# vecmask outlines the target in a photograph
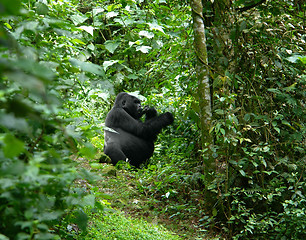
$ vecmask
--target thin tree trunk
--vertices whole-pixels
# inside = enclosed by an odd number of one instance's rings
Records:
[[[211,148],[213,144],[213,139],[209,132],[211,125],[212,114],[211,105],[211,97],[209,80],[209,76],[208,61],[206,44],[205,29],[202,12],[203,8],[201,0],[191,0],[192,15],[193,19],[194,40],[194,44],[195,50],[198,60],[196,70],[198,81],[198,93],[199,101],[201,133],[202,148],[204,151],[204,172],[207,180],[209,181],[210,177],[209,178],[208,174],[215,170],[214,161],[211,155]]]

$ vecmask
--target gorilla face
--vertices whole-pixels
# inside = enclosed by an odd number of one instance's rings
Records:
[[[137,119],[141,118],[143,114],[143,110],[141,106],[141,103],[139,99],[133,96],[129,96],[126,101],[123,107],[124,110],[130,115],[134,118]]]
[[[136,119],[140,119],[144,113],[142,108],[141,103],[139,99],[126,93],[120,93],[117,97],[118,101],[118,104],[117,101],[116,99],[115,105],[117,103],[120,107],[124,109],[129,115]]]

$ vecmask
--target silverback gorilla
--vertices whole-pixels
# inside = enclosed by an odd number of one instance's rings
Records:
[[[173,115],[169,112],[159,115],[158,116],[155,108],[146,106],[142,109],[140,100],[137,98],[124,92],[120,92],[117,96],[113,107],[106,117],[105,126],[107,127],[105,130],[105,138],[104,153],[109,156],[114,166],[119,160],[127,161],[133,166],[138,167],[152,156],[154,149],[154,142],[156,139],[159,132],[174,121]],[[145,120],[143,123],[140,119],[145,113]]]

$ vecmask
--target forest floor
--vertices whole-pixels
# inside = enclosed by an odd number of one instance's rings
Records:
[[[102,213],[102,216],[96,214],[91,217],[89,224],[90,239],[97,239],[102,237],[97,235],[102,229],[97,229],[97,225],[104,224],[98,228],[104,228],[107,221],[117,221],[108,223],[111,225],[119,224],[123,229],[112,226],[112,229],[102,230],[106,232],[111,232],[116,235],[116,238],[112,237],[108,234],[108,239],[159,239],[163,240],[172,239],[195,239],[199,240],[206,239],[217,239],[213,237],[208,237],[207,233],[201,231],[194,227],[194,219],[183,219],[175,221],[162,210],[168,206],[159,206],[160,202],[155,200],[153,196],[147,195],[144,191],[140,191],[141,187],[141,178],[138,173],[139,170],[131,169],[128,164],[118,168],[108,164],[100,163],[95,161],[91,162],[82,158],[77,159],[78,164],[78,168],[82,168],[95,173],[102,179],[95,182],[94,186],[86,186],[92,189],[96,194],[101,196],[101,200],[105,203],[109,211]],[[109,216],[110,211],[116,213],[108,218],[103,217],[105,215]],[[129,238],[126,231],[132,231],[131,236],[134,238]],[[153,231],[156,235],[149,235]],[[120,238],[121,234],[126,237]],[[137,231],[140,233],[133,233]]]

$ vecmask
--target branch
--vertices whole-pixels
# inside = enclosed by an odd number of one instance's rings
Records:
[[[260,0],[259,2],[255,3],[252,4],[241,8],[236,8],[235,10],[239,11],[241,13],[248,10],[253,8],[267,1],[265,0]]]

